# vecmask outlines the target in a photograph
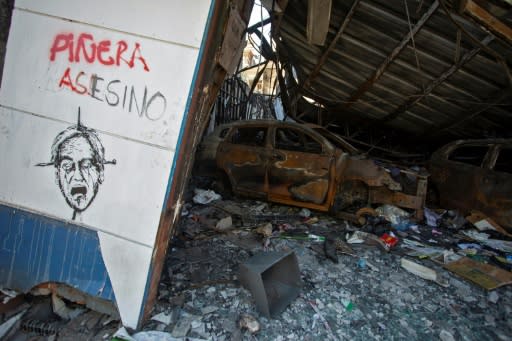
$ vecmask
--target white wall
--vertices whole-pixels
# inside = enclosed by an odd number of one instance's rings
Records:
[[[180,1],[93,0],[86,2],[63,0],[41,1],[17,0],[12,22],[0,94],[0,201],[78,224],[98,231],[104,260],[110,275],[123,322],[127,326],[136,327],[143,298],[154,243],[175,150],[210,4],[208,0]],[[81,123],[96,131],[105,149],[105,161],[116,160],[116,164],[105,164],[104,180],[92,202],[75,220],[71,220],[74,210],[66,201],[56,181],[54,165],[40,167],[36,164],[50,162],[50,149],[55,137],[68,127],[77,123],[78,106],[81,108]],[[79,62],[75,54],[81,33],[91,35],[96,45],[106,50],[92,59],[90,39],[83,39],[88,56],[79,50]],[[73,34],[73,49],[62,48],[70,43],[55,38],[63,34]],[[147,113],[140,111],[144,90],[149,104]],[[116,62],[118,47],[125,48],[118,66]],[[139,108],[137,112],[134,100],[130,111],[131,88]],[[133,53],[135,57],[131,66],[122,60],[130,61]],[[110,81],[110,88],[120,99],[106,89]],[[115,65],[105,65],[111,58]],[[123,105],[125,85],[127,94]],[[52,46],[56,47],[52,59]],[[96,86],[90,86],[96,78]],[[151,103],[150,98],[158,93]]]

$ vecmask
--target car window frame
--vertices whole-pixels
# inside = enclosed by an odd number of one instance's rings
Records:
[[[458,164],[464,165],[481,169],[491,169],[490,165],[490,161],[494,152],[495,145],[486,143],[485,144],[472,142],[470,143],[465,143],[457,144],[453,146],[448,150],[444,154],[444,159],[448,162],[452,162]],[[487,151],[484,156],[480,165],[478,166],[473,164],[455,160],[450,159],[451,155],[458,149],[467,147],[486,147]]]
[[[243,146],[253,148],[267,148],[268,146],[269,140],[270,128],[268,125],[260,124],[262,125],[255,125],[249,124],[251,125],[239,125],[231,127],[231,129],[225,137],[224,136],[223,142],[235,146]],[[259,128],[266,129],[266,135],[264,141],[262,145],[250,145],[246,144],[234,143],[232,141],[233,136],[236,132],[239,129],[243,129],[245,128]]]
[[[512,145],[510,144],[498,144],[494,146],[493,145],[494,152],[490,161],[489,169],[495,172],[511,175],[512,177],[512,173],[501,171],[499,171],[495,170],[496,163],[500,154],[502,149],[512,149]]]
[[[293,152],[309,154],[323,156],[328,155],[328,151],[329,149],[326,143],[330,143],[324,138],[320,139],[315,135],[319,133],[311,132],[306,130],[301,127],[290,126],[286,125],[277,125],[272,127],[272,136],[270,140],[270,144],[273,149],[284,152]],[[320,153],[316,153],[304,151],[289,150],[285,149],[280,149],[276,147],[276,143],[277,131],[279,129],[290,129],[298,132],[303,135],[306,135],[313,139],[315,142],[319,143],[322,149]]]

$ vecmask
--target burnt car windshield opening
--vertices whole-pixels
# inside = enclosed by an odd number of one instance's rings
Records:
[[[512,148],[502,148],[500,151],[495,164],[494,170],[499,172],[503,172],[507,173],[512,174]]]
[[[481,167],[485,157],[489,148],[488,146],[462,146],[457,148],[450,154],[448,158],[449,160],[459,162],[476,166]]]
[[[327,129],[321,128],[313,128],[314,131],[320,134],[325,138],[333,145],[337,148],[340,149],[345,152],[354,153],[358,153],[357,148],[351,145],[347,142],[343,143],[339,140],[339,137],[333,134],[329,131]]]
[[[307,153],[322,154],[322,145],[317,141],[308,135],[293,129],[283,128],[276,129],[275,147],[282,150],[295,151]]]
[[[231,137],[231,143],[235,144],[239,144],[251,146],[264,146],[267,132],[267,129],[262,127],[242,127],[240,128],[236,128]]]

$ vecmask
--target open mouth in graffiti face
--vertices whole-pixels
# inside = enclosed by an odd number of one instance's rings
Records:
[[[86,199],[85,198],[87,194],[87,188],[84,186],[75,186],[77,187],[72,187],[70,193],[74,200],[78,202],[79,202]]]

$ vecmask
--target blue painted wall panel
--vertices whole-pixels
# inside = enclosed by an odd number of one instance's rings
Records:
[[[97,232],[88,229],[7,206],[0,204],[0,286],[26,292],[36,285],[46,282],[56,282],[65,283],[86,293],[105,299],[115,301],[111,283],[101,253]]]

